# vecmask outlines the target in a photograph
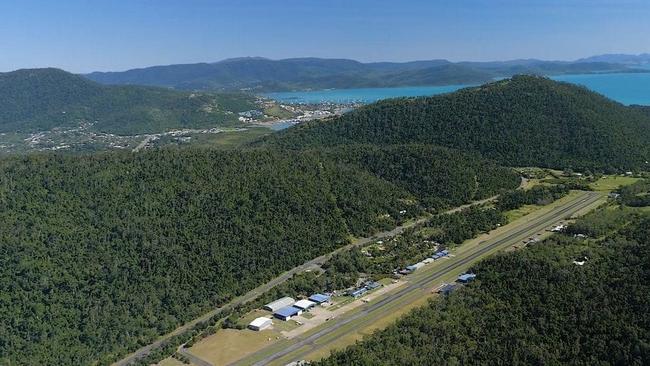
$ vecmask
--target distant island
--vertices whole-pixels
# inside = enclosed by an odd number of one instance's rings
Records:
[[[638,55],[622,54],[606,54],[593,56],[581,59],[576,62],[601,62],[614,63],[626,65],[633,65],[637,66],[644,65],[650,65],[650,53],[643,53]]]

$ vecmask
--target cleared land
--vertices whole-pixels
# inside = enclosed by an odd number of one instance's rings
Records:
[[[171,357],[164,360],[155,365],[158,366],[185,366],[186,364],[174,358],[171,358]]]
[[[221,329],[214,335],[192,347],[189,351],[193,354],[215,365],[225,365],[267,346],[272,342],[277,341],[276,339],[280,334],[277,329],[269,329],[257,332],[249,330]],[[274,324],[279,323],[281,320],[274,320]]]
[[[454,252],[455,257],[440,261],[409,276],[409,284],[381,298],[364,305],[313,330],[291,340],[283,340],[235,363],[239,365],[248,365],[285,364],[294,360],[318,358],[327,354],[334,344],[347,343],[342,341],[344,336],[355,333],[394,313],[427,296],[433,287],[437,287],[444,280],[450,280],[477,261],[488,255],[516,244],[527,238],[543,231],[557,222],[589,210],[604,200],[602,193],[590,192],[581,192],[575,196],[560,200],[558,205],[537,211],[529,216],[498,229],[498,233],[492,239],[479,240],[477,244],[466,246]]]
[[[591,188],[597,191],[611,191],[623,186],[632,184],[638,181],[640,178],[633,177],[629,176],[604,176],[597,181],[589,185]]]

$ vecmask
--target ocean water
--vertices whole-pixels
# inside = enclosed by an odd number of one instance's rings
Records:
[[[337,89],[301,92],[284,92],[270,93],[265,96],[285,103],[322,103],[326,102],[339,103],[369,103],[384,99],[401,97],[428,96],[452,92],[472,85],[452,85],[448,86],[435,86],[384,88]],[[581,85],[626,105],[635,104],[650,105],[650,73],[613,73],[609,74],[593,74],[552,76],[553,80],[564,81]]]
[[[582,85],[611,99],[627,105],[635,104],[644,105],[650,105],[650,73],[616,73],[612,74],[599,74],[567,75],[555,76],[551,79]]]
[[[281,92],[269,93],[264,95],[277,101],[287,103],[299,103],[303,104],[316,103],[371,103],[379,100],[391,98],[405,97],[428,96],[452,92],[471,85],[451,85],[447,86],[430,86],[408,87],[382,88],[333,89],[299,92]]]

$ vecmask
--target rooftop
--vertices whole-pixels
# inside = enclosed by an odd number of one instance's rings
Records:
[[[315,294],[311,296],[310,295],[309,300],[319,303],[329,301],[330,298],[331,297],[323,294]]]
[[[308,300],[300,300],[293,305],[293,306],[301,309],[307,309],[315,305],[316,305],[316,303],[312,301]]]
[[[302,310],[292,306],[288,306],[283,308],[282,308],[275,312],[274,314],[279,315],[285,317],[290,317],[298,314],[298,313]]]
[[[458,277],[459,280],[462,281],[468,281],[474,279],[476,276],[476,274],[469,273],[467,274],[463,274]]]
[[[293,298],[289,297],[284,297],[265,305],[267,307],[271,307],[271,308],[275,307],[279,305],[284,306],[292,305],[295,301]]]
[[[271,319],[269,318],[263,317],[259,317],[255,319],[248,325],[251,326],[256,327],[260,327],[264,325],[269,321],[271,321]]]

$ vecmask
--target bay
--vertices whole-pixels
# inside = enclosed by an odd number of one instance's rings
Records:
[[[446,86],[428,86],[406,87],[384,88],[367,88],[345,89],[332,89],[312,91],[282,92],[277,92],[265,94],[266,97],[273,99],[279,102],[305,104],[334,103],[338,104],[369,103],[384,99],[403,97],[407,97],[428,96],[452,92],[471,85],[450,85]]]
[[[384,88],[332,89],[328,90],[269,93],[265,96],[283,103],[306,103],[310,104],[323,103],[371,103],[383,99],[403,97],[428,96],[452,92],[472,85],[449,85],[447,86],[428,86]],[[606,96],[614,100],[627,105],[633,104],[650,105],[650,73],[606,73],[601,74],[584,74],[551,76],[551,78],[558,81],[563,81],[585,86],[589,89]]]

